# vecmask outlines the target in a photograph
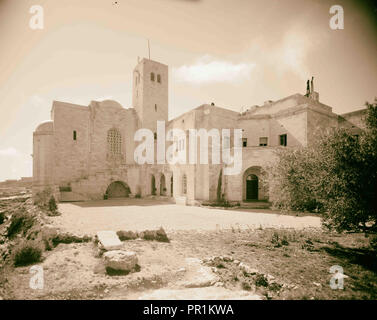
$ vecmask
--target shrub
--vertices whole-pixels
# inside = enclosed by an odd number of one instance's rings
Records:
[[[250,291],[252,289],[249,283],[245,282],[243,282],[242,285],[242,289],[248,291]]]
[[[34,222],[34,218],[29,214],[22,208],[22,209],[14,214],[13,215],[11,219],[11,223],[8,228],[7,233],[7,237],[9,238],[13,238],[14,236],[22,231],[25,234],[27,230],[28,230],[33,226]]]
[[[273,201],[274,207],[291,210],[310,211],[321,212],[325,226],[336,231],[359,231],[372,232],[377,231],[377,98],[373,104],[366,103],[367,109],[365,121],[366,129],[356,136],[352,130],[340,128],[327,132],[319,133],[315,141],[311,146],[298,149],[285,149],[278,152],[278,162],[270,169],[274,181],[271,192],[274,196]]]
[[[4,212],[0,212],[0,224],[2,224],[5,220],[5,213]]]
[[[37,193],[34,198],[34,204],[39,206],[43,208],[48,206],[49,202],[50,199],[53,194],[51,188],[45,188],[44,190]]]
[[[137,193],[135,196],[135,198],[141,199],[139,198],[141,198],[141,194]]]
[[[375,250],[377,250],[377,235],[375,235],[371,237],[370,240],[370,247]]]
[[[55,213],[57,210],[57,206],[56,201],[54,197],[55,196],[51,196],[49,202],[49,211],[53,213]]]
[[[277,231],[274,231],[271,238],[271,243],[276,247],[280,247],[284,245],[285,246],[289,245],[289,243],[287,235],[285,233],[281,233]]]
[[[20,266],[24,266],[35,263],[39,262],[41,260],[42,254],[43,251],[40,243],[35,241],[24,241],[14,248],[13,254],[13,258],[14,264],[16,267]]]
[[[137,238],[138,238],[138,234],[136,232],[130,231],[118,231],[117,234],[120,240],[122,241],[129,240],[133,240]]]
[[[262,287],[266,287],[268,286],[268,282],[266,277],[262,274],[258,274],[255,279],[255,285],[259,287],[264,286]]]

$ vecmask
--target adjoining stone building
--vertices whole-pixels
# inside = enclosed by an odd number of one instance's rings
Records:
[[[336,126],[352,127],[356,134],[363,126],[362,119],[365,109],[342,115],[338,115],[332,112],[332,108],[320,102],[318,93],[313,90],[313,85],[304,96],[298,93],[276,101],[267,101],[261,106],[254,106],[241,113],[216,106],[205,104],[168,121],[168,66],[148,59],[142,59],[135,68],[133,74],[133,107],[126,109],[116,102],[111,100],[93,101],[87,106],[54,101],[51,112],[51,120],[40,124],[33,134],[33,194],[48,187],[52,188],[60,201],[74,201],[120,197],[154,195],[172,197],[180,201],[191,204],[202,201],[212,201],[217,199],[219,192],[219,178],[222,182],[220,192],[230,201],[269,200],[268,185],[262,181],[261,171],[274,159],[274,152],[277,148],[306,146],[312,144],[317,132]],[[223,164],[212,164],[209,158],[208,164],[157,164],[138,164],[134,158],[134,152],[139,143],[134,138],[136,130],[146,127],[156,134],[156,125],[158,120],[166,122],[165,132],[175,128],[188,132],[189,129],[242,129],[242,169],[239,174],[223,176]],[[185,141],[177,141],[177,148],[187,148]],[[235,141],[230,141],[232,147]],[[166,148],[170,147],[167,141]]]

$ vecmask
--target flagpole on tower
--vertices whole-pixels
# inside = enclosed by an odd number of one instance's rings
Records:
[[[150,59],[150,43],[148,38],[148,47],[149,61]]]

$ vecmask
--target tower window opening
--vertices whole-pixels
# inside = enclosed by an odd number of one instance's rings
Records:
[[[150,76],[151,76],[151,81],[155,81],[155,74],[152,72]]]
[[[159,73],[157,76],[157,82],[160,83],[161,83],[161,77]]]
[[[77,139],[77,132],[75,131],[73,131],[73,140],[76,141]]]
[[[155,112],[157,112],[157,104],[155,104]]]

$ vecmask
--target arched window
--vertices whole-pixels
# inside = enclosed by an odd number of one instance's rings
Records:
[[[155,81],[155,75],[152,71],[151,76],[151,81]]]
[[[161,83],[161,77],[159,73],[157,76],[157,82],[160,83]]]
[[[183,195],[187,194],[187,177],[185,173],[182,178],[182,194],[185,194]]]
[[[119,155],[121,154],[122,138],[120,133],[117,129],[113,128],[108,131],[107,136],[108,149],[108,153],[112,155]]]

